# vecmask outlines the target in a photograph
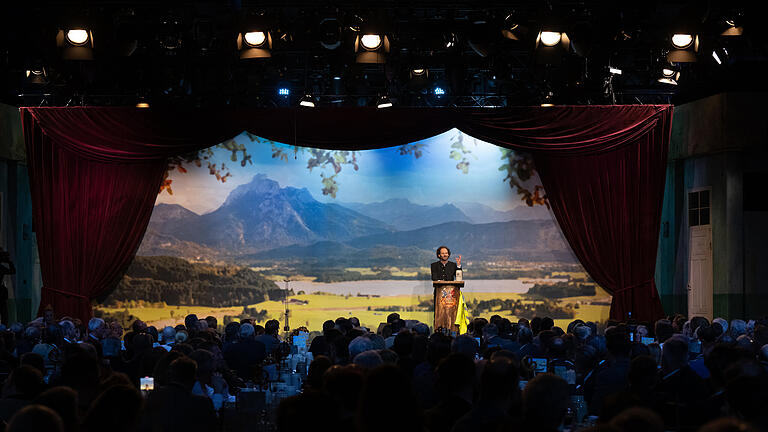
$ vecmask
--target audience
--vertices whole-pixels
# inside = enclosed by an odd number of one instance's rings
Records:
[[[65,317],[57,321],[47,309],[45,318],[0,331],[0,381],[0,419],[9,431],[201,431],[258,429],[284,431],[333,430],[354,432],[395,431],[448,432],[514,430],[526,431],[599,430],[627,432],[672,430],[689,431],[768,430],[768,318],[752,320],[672,316],[649,323],[607,321],[604,327],[579,320],[566,323],[542,316],[513,322],[499,315],[471,320],[467,335],[430,334],[429,326],[392,313],[374,334],[355,317],[328,320],[309,338],[308,348],[290,362],[291,340],[304,327],[282,337],[278,320],[270,319],[262,327],[249,319],[220,326],[215,317],[186,316],[183,325],[156,328],[136,319],[125,333],[118,321],[93,318],[84,326],[80,321]],[[288,367],[303,377],[300,395],[261,401],[262,411],[241,411],[249,417],[240,429],[233,428],[228,412],[241,412],[236,401],[240,391],[288,386],[295,389],[298,380],[276,371]],[[154,378],[154,389],[138,391],[144,377]]]

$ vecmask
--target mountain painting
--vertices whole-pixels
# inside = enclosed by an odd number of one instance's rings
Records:
[[[433,302],[429,268],[438,246],[447,245],[455,258],[461,254],[466,284],[463,293],[472,317],[487,317],[496,314],[512,319],[550,316],[561,328],[574,319],[605,321],[612,298],[592,281],[575,258],[551,214],[530,157],[485,143],[453,130],[427,140],[394,148],[353,152],[291,147],[245,133],[224,143],[171,161],[148,227],[135,258],[116,287],[96,308],[96,314],[114,317],[126,323],[138,318],[158,327],[181,323],[187,314],[218,317],[220,325],[247,317],[262,325],[267,319],[277,319],[284,325],[319,330],[324,320],[356,316],[365,327],[375,329],[390,313],[432,324]]]

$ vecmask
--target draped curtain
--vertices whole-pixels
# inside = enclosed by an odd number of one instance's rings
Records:
[[[90,107],[21,109],[32,193],[34,219],[44,283],[41,305],[53,304],[57,314],[89,319],[92,300],[111,291],[132,259],[145,232],[169,157],[205,148],[246,131],[285,144],[328,149],[362,150],[400,145],[432,137],[455,127],[474,137],[500,146],[532,153],[555,216],[571,248],[593,279],[612,294],[611,319],[653,320],[663,315],[653,278],[672,114],[671,105],[645,105],[641,106],[602,106],[526,107],[497,110],[477,109],[430,109],[406,108],[381,110],[362,108],[161,111],[129,108]]]

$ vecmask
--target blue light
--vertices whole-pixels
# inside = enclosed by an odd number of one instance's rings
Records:
[[[290,90],[287,88],[282,87],[284,88],[278,88],[278,94],[282,96],[287,96],[290,94]]]
[[[441,96],[445,94],[445,90],[443,88],[439,87],[435,87],[434,90],[434,94],[437,96]]]

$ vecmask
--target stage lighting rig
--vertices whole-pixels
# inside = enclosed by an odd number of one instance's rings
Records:
[[[312,95],[308,94],[306,94],[300,99],[299,103],[299,107],[300,106],[311,108],[314,108],[316,105],[315,99]]]
[[[393,105],[389,97],[385,95],[378,98],[376,106],[380,109],[393,107]]]
[[[65,29],[59,29],[56,39],[57,47],[61,48],[61,52],[63,60],[93,60],[94,56],[94,49],[93,34],[91,30],[80,23]]]
[[[386,63],[386,56],[390,50],[390,43],[387,35],[370,30],[362,30],[355,39],[355,44],[356,62],[364,64],[381,64]]]
[[[676,33],[671,36],[670,41],[672,48],[667,55],[667,61],[674,63],[682,63],[697,62],[696,55],[699,49],[699,36],[692,33]]]

